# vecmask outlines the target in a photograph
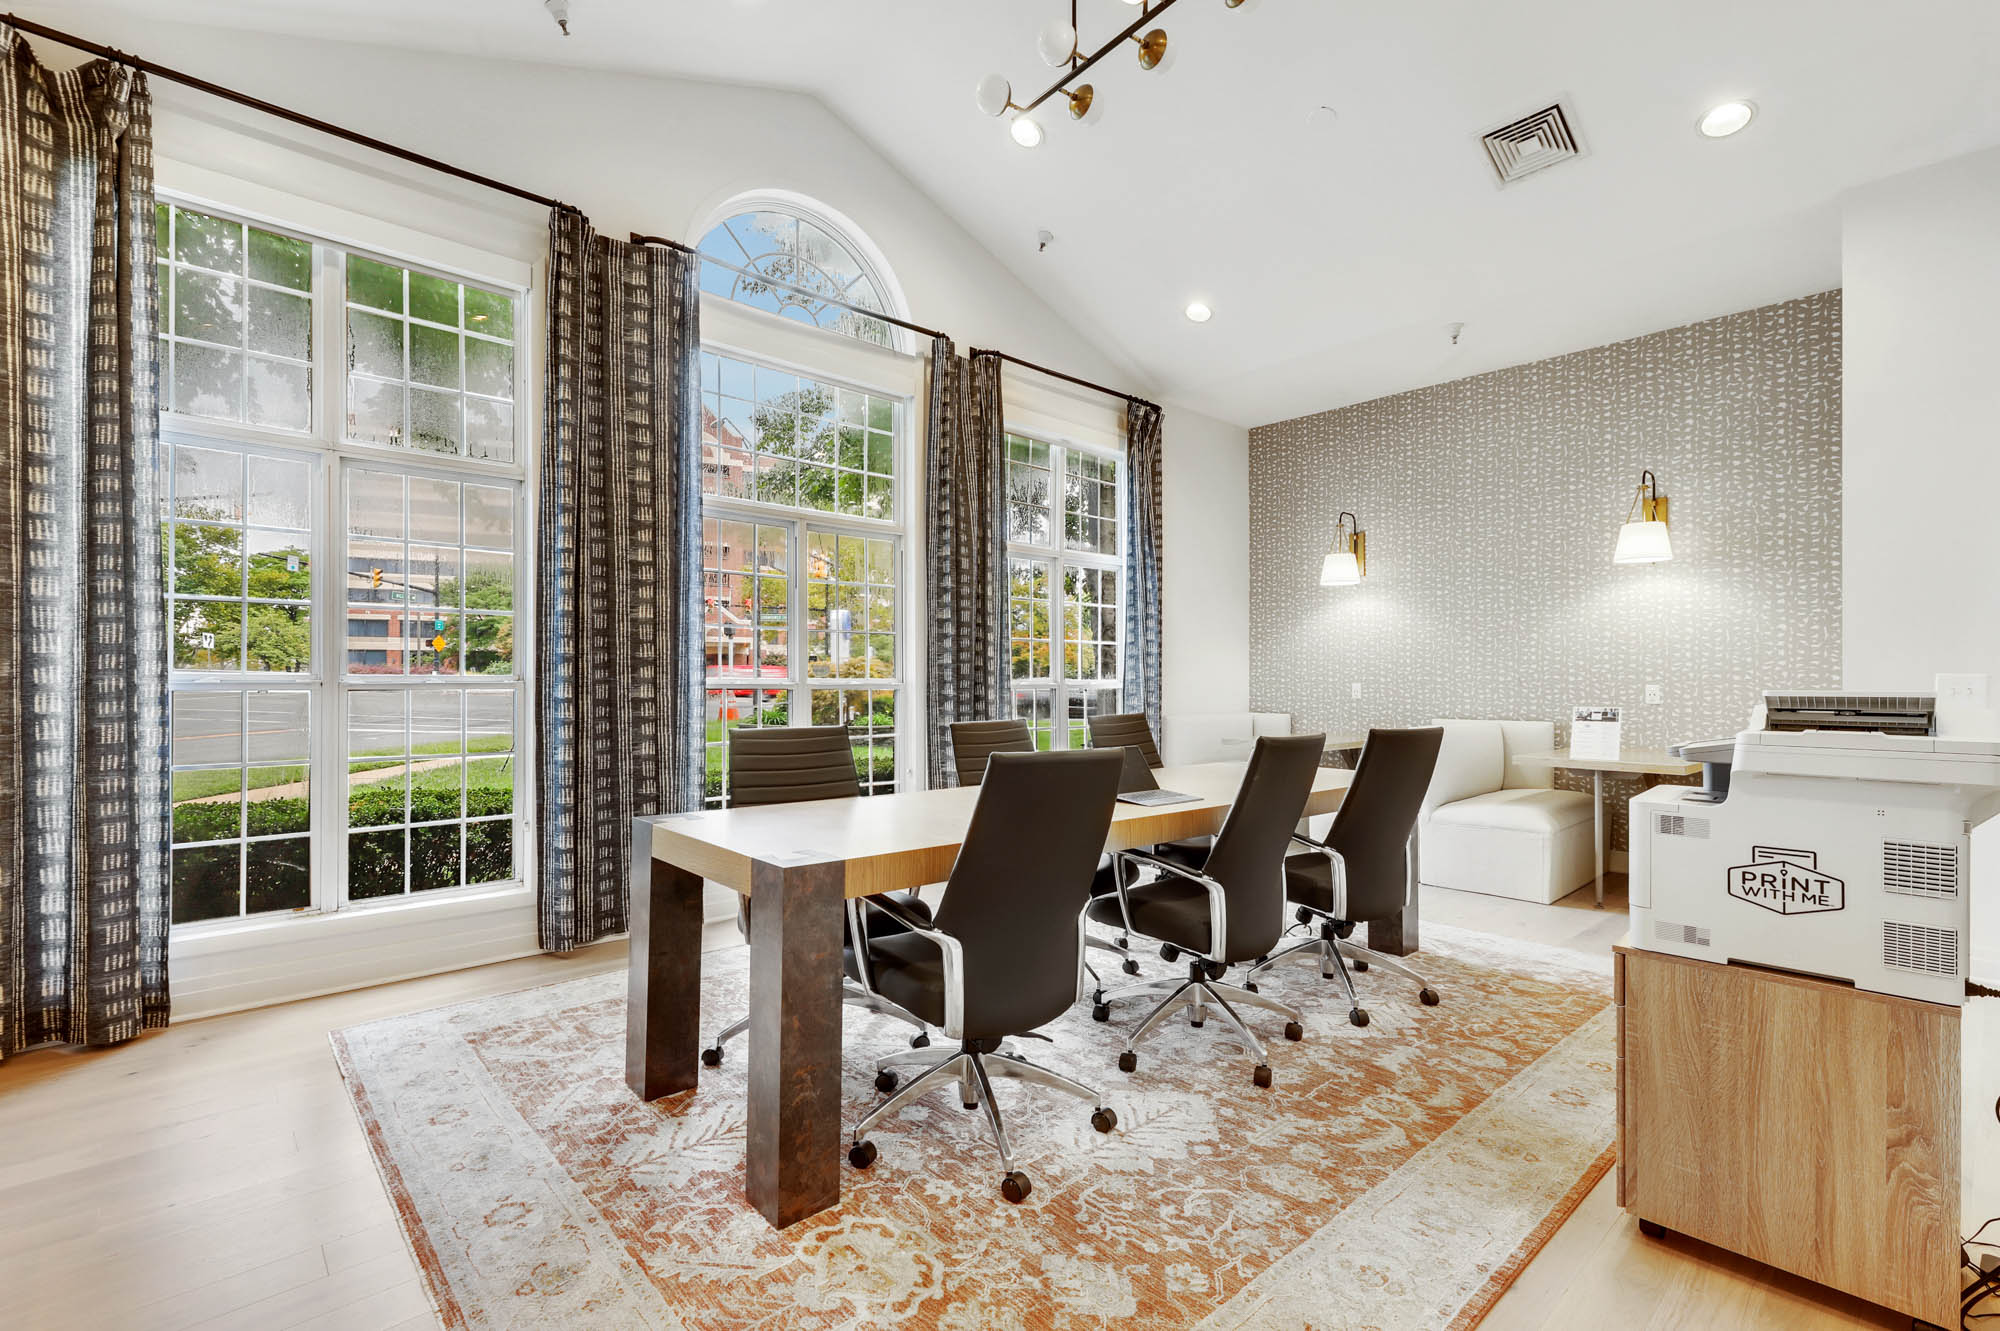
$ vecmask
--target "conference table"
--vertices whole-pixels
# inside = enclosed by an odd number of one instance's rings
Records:
[[[746,1192],[769,1223],[781,1228],[838,1203],[842,1162],[841,1045],[844,900],[945,882],[968,827],[979,790],[951,789],[641,817],[633,821],[626,1080],[644,1101],[698,1089],[703,879],[712,880],[750,898],[750,928]],[[1150,807],[1118,803],[1105,847],[1114,851],[1215,834],[1234,799],[1246,764],[1223,762],[1159,768],[1154,775],[1162,788],[1194,795],[1192,802]],[[1348,769],[1319,768],[1305,811],[1316,815],[1337,809],[1353,774]],[[1370,934],[1371,945],[1401,954],[1415,948],[1415,891],[1403,919]]]

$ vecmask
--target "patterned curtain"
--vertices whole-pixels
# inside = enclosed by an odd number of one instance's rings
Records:
[[[541,460],[536,591],[540,943],[547,951],[566,952],[627,929],[631,818],[697,807],[704,756],[702,700],[699,327],[696,265],[680,251],[621,243],[598,235],[582,215],[560,207],[551,216],[544,452]]]
[[[1007,715],[1008,695],[1004,650],[1006,597],[1002,495],[1004,436],[999,357],[987,352],[959,359],[949,338],[937,337],[932,348],[926,451],[928,693],[930,786],[936,789],[953,783],[948,731],[952,721],[996,719]]]
[[[41,66],[19,33],[0,27],[0,1056],[50,1042],[106,1046],[166,1024],[169,1010],[164,636],[157,479],[156,293],[150,99],[144,75],[101,60],[58,75]]]
[[[1125,608],[1126,637],[1122,704],[1129,710],[1144,711],[1155,737],[1163,735],[1162,722],[1162,411],[1157,405],[1135,400],[1128,403],[1126,472],[1128,537]]]

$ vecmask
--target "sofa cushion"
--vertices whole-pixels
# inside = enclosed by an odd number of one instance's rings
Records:
[[[1426,817],[1439,806],[1498,790],[1504,785],[1504,742],[1499,722],[1483,720],[1441,720],[1433,723],[1445,731],[1433,775],[1422,806]]]
[[[1535,788],[1519,788],[1494,791],[1437,807],[1432,814],[1432,825],[1531,832],[1551,835],[1577,825],[1591,823],[1594,815],[1593,797],[1582,792]]]

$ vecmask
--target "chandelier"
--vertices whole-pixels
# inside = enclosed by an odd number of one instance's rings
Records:
[[[1027,103],[1016,103],[1010,81],[997,73],[981,79],[975,91],[977,105],[984,114],[997,117],[1016,111],[1009,127],[1014,142],[1029,149],[1040,145],[1045,134],[1032,112],[1060,93],[1066,100],[1071,119],[1085,124],[1093,120],[1096,105],[1093,85],[1076,80],[1128,40],[1137,47],[1137,59],[1142,70],[1166,69],[1172,54],[1166,29],[1156,26],[1140,32],[1179,0],[1124,0],[1125,4],[1138,6],[1139,14],[1122,31],[1087,56],[1081,52],[1077,27],[1077,0],[1071,0],[1069,20],[1055,19],[1040,31],[1036,46],[1043,60],[1052,67],[1068,69],[1060,79]],[[1240,8],[1246,0],[1222,0],[1228,9]]]

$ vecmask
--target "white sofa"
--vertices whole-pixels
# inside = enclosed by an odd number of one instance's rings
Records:
[[[1543,903],[1551,903],[1594,879],[1593,799],[1585,793],[1552,789],[1552,769],[1515,765],[1515,755],[1554,749],[1554,726],[1552,722],[1450,719],[1433,722],[1445,731],[1434,775],[1419,816],[1420,876],[1425,884]]]

